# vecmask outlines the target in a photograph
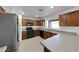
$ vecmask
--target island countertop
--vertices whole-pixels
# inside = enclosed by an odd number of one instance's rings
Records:
[[[58,32],[64,32],[71,33],[79,35],[79,26],[59,26],[59,28],[47,28],[43,26],[30,26],[35,30],[42,30],[47,31],[51,32],[49,31],[53,32],[51,31]],[[29,26],[23,26],[21,27],[22,31],[27,31],[26,28],[27,27],[31,27]]]
[[[79,36],[71,34],[65,33],[59,33],[59,34],[51,37],[47,39],[42,41],[41,43],[50,51],[55,52],[79,52]]]
[[[59,26],[59,28],[49,28],[43,27],[39,29],[42,30],[53,32],[51,31],[56,32],[63,32],[75,34],[79,35],[79,26]]]
[[[58,29],[53,28],[52,30],[51,28],[42,28],[39,30],[48,31],[48,32],[57,33],[58,35],[56,35],[46,39],[41,42],[49,51],[52,51],[52,52],[79,52],[79,34],[78,33],[79,33],[79,27],[71,27],[69,28],[69,27],[66,28],[66,27],[65,28],[63,27],[63,29],[62,28],[60,29],[60,28]],[[77,33],[78,35],[76,35]],[[67,29],[68,28],[68,29]]]

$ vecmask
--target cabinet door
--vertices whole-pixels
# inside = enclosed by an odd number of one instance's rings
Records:
[[[71,26],[73,22],[74,21],[70,18],[72,18],[71,15],[72,14],[66,14],[66,24],[64,25],[69,26]]]
[[[72,25],[76,26],[77,24],[77,15],[75,13],[71,13],[71,22],[72,20],[71,25]]]
[[[68,17],[69,15],[68,22],[70,23],[67,24],[71,26],[75,26],[79,25],[79,20],[78,15],[79,17],[79,12],[77,11],[75,12],[69,13]],[[69,21],[70,21],[71,22],[69,22]]]
[[[44,22],[44,20],[38,20],[36,21],[37,25],[38,26],[43,26]]]
[[[44,37],[45,39],[53,36],[57,34],[55,33],[53,33],[44,31]]]
[[[44,32],[44,38],[48,38],[51,37],[49,32]]]
[[[32,23],[33,21],[33,26],[37,26],[37,20],[33,20]]]
[[[74,13],[74,17],[75,25],[77,25],[78,27],[79,23],[79,11],[78,11]]]
[[[67,16],[65,15],[60,15],[59,18],[59,25],[62,25],[63,26],[67,24]]]
[[[42,20],[40,22],[40,26],[43,26],[45,22],[46,21]]]
[[[40,31],[39,30],[35,30],[34,33],[35,36],[39,36],[40,35]]]
[[[27,39],[27,32],[26,31],[22,31],[22,40]]]
[[[22,19],[22,26],[26,26],[26,19]]]

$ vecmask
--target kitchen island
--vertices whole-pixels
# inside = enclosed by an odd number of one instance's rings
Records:
[[[79,52],[79,33],[78,35],[79,31],[78,33],[79,27],[74,28],[76,27],[69,27],[70,30],[67,29],[67,27],[64,27],[63,30],[60,30],[60,27],[59,29],[55,29],[43,28],[39,29],[41,30],[51,32],[59,34],[57,35],[56,35],[46,39],[47,40],[43,40],[41,43],[46,49],[52,52]],[[74,30],[71,30],[72,29]]]

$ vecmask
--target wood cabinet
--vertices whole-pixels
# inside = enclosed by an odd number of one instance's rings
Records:
[[[68,13],[61,15],[59,15],[59,22],[60,26],[79,26],[79,11],[76,11]]]
[[[22,26],[26,26],[26,19],[22,19]]]
[[[27,32],[26,31],[22,31],[22,40],[27,39]]]
[[[22,31],[22,40],[27,39],[28,39],[27,35],[27,31]],[[38,30],[34,30],[34,36],[40,36],[40,31]]]
[[[22,26],[28,26],[28,23],[32,23],[34,27],[35,26],[44,26],[42,25],[46,22],[43,20],[36,20],[26,19],[22,19]]]
[[[55,33],[49,32],[40,30],[40,37],[44,38],[45,39],[46,39],[55,35],[58,35]]]
[[[45,22],[44,20],[36,20],[36,25],[39,26],[43,26]]]
[[[22,26],[27,26],[28,24],[29,23],[33,21],[29,19],[22,19]]]
[[[55,35],[58,35],[56,33],[52,33],[50,32],[39,30],[35,30],[34,32],[34,36],[39,36],[45,39],[46,39]],[[26,31],[22,31],[22,40],[27,39],[27,32]],[[42,33],[40,32],[42,31]]]
[[[66,25],[66,16],[64,15],[62,16],[61,14],[59,17],[59,24],[60,26],[65,25]]]
[[[55,33],[53,33],[44,31],[44,38],[46,39],[55,35],[57,34]]]
[[[34,36],[40,36],[40,30],[35,30],[34,32]]]

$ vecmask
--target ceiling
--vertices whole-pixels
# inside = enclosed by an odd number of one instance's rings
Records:
[[[51,6],[3,6],[6,10],[7,13],[11,13],[22,14],[23,17],[27,17],[38,18],[45,18],[51,15],[53,15],[59,13],[68,9],[73,8],[73,6],[55,6],[52,8],[49,7]]]

